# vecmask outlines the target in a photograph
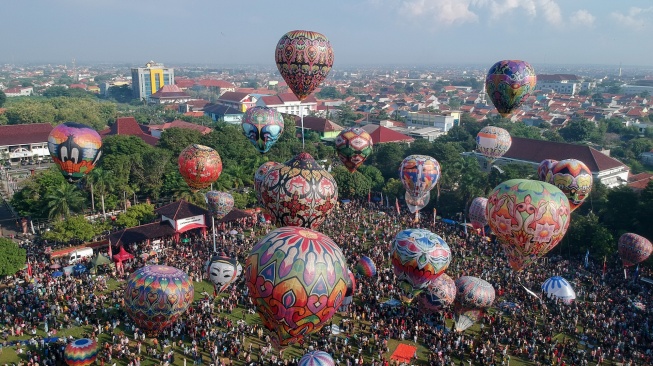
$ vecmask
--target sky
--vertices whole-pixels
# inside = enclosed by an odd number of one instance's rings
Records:
[[[125,63],[137,66],[152,60],[169,65],[184,64],[225,65],[245,64],[274,66],[274,49],[280,37],[290,30],[302,29],[320,32],[329,38],[334,51],[335,65],[406,64],[432,65],[453,64],[490,64],[503,59],[522,59],[534,64],[577,64],[653,66],[653,50],[650,39],[653,28],[653,2],[646,0],[327,0],[320,1],[253,0],[4,0],[2,4],[3,37],[0,43],[0,63],[70,63],[73,58],[79,63]]]

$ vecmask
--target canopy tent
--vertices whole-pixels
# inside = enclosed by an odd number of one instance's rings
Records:
[[[130,253],[128,253],[121,245],[119,253],[115,255],[113,255],[113,260],[116,262],[122,262],[131,259],[135,258],[133,257],[135,256]]]
[[[110,245],[124,245],[143,242],[148,240],[161,238],[167,236],[175,236],[175,230],[168,222],[160,221],[152,223],[138,226],[121,230],[113,233],[109,235]]]
[[[250,217],[251,215],[244,211],[239,209],[234,208],[226,215],[223,218],[216,222],[217,223],[225,223],[235,221],[244,218]]]
[[[102,254],[99,254],[91,260],[92,267],[95,267],[93,268],[103,265],[107,265],[111,263],[111,260],[106,256]]]

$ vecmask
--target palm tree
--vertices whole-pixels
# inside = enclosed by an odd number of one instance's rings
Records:
[[[190,203],[197,205],[201,207],[206,207],[206,203],[205,196],[204,192],[200,191],[195,191],[191,190],[189,186],[185,184],[178,186],[176,190],[173,193],[173,197],[178,200],[184,200]]]
[[[102,208],[103,217],[106,218],[105,202],[104,200],[105,196],[113,191],[114,185],[113,172],[108,170],[104,170],[101,168],[96,168],[88,174],[86,181],[91,190],[91,196],[94,203],[94,193],[96,192],[100,195]]]
[[[250,167],[243,164],[230,164],[223,173],[228,177],[230,177],[232,182],[233,188],[237,189],[242,188],[247,185],[253,185],[253,174]]]
[[[82,208],[85,200],[81,192],[77,187],[66,182],[63,182],[51,192],[46,195],[45,198],[49,211],[48,215],[50,219],[62,219],[68,216],[73,212],[79,212]]]

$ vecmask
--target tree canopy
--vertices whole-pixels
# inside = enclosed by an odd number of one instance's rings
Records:
[[[0,237],[0,253],[3,253],[0,257],[0,276],[6,276],[13,275],[22,269],[23,269],[26,263],[26,250],[18,246],[18,244],[8,239]]]

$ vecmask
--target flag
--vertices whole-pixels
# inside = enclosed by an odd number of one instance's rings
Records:
[[[108,251],[109,260],[110,259],[112,259],[112,247],[111,242],[109,242]]]
[[[381,199],[380,198],[381,207],[383,204],[383,196],[382,192],[380,193],[381,197],[380,195]]]
[[[469,235],[468,234],[467,227],[466,218],[464,218],[464,228],[465,236]]]
[[[433,225],[435,225],[436,217],[436,208],[433,208]]]
[[[606,258],[604,255],[604,261],[603,268],[602,279],[605,276],[606,272]]]
[[[389,204],[389,197],[390,196],[386,195],[386,207],[390,207]]]
[[[588,264],[589,259],[589,249],[588,249],[585,256],[584,262],[584,266],[587,270],[589,263]]]
[[[638,264],[635,270],[633,277],[633,281],[636,282],[638,278],[639,274],[639,264]]]
[[[368,204],[371,203],[371,190],[368,190]]]
[[[28,261],[27,273],[30,278],[32,278],[32,267],[31,262]]]
[[[398,198],[396,198],[395,205],[398,216],[400,213],[400,208]]]

